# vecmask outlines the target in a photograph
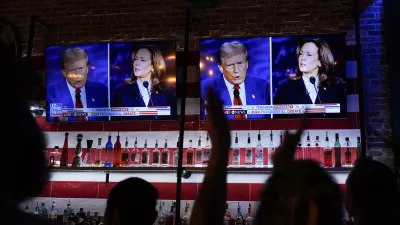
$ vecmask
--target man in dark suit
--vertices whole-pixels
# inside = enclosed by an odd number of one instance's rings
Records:
[[[215,94],[219,96],[225,107],[231,106],[250,105],[269,105],[270,103],[268,83],[263,79],[247,76],[248,62],[248,57],[246,45],[235,41],[236,42],[227,42],[222,45],[218,51],[217,56],[217,61],[219,69],[222,74],[207,79],[201,82],[201,103],[204,105],[207,88],[211,86],[216,93]],[[230,119],[260,119],[269,118],[269,115],[226,115]],[[205,115],[204,110],[201,110],[201,118],[205,120]]]
[[[52,103],[61,103],[63,108],[101,108],[108,107],[108,92],[106,86],[98,82],[90,81],[87,80],[88,70],[88,57],[86,51],[78,48],[74,48],[65,50],[61,59],[61,69],[65,79],[61,80],[49,85],[46,90],[47,108],[48,113]],[[104,117],[84,117],[80,116],[72,117],[50,117],[49,112],[46,117],[48,121],[88,121],[104,120]]]

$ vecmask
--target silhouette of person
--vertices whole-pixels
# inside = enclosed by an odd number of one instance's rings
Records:
[[[0,43],[0,65],[2,69],[3,81],[3,86],[0,90],[4,100],[3,105],[7,106],[7,111],[3,111],[3,117],[7,117],[7,132],[0,136],[3,150],[0,159],[0,202],[1,224],[14,224],[25,225],[48,224],[48,222],[29,214],[27,214],[20,210],[18,206],[23,202],[32,197],[38,196],[49,178],[49,171],[44,154],[46,143],[43,134],[37,125],[28,107],[27,98],[29,92],[35,83],[40,83],[40,78],[27,64],[14,57],[14,54],[4,44]]]
[[[365,158],[357,161],[355,166],[350,173],[346,182],[346,207],[350,217],[354,219],[355,225],[365,225],[380,224],[391,225],[400,224],[399,195],[397,188],[397,182],[395,174],[384,164],[370,159]]]
[[[147,225],[153,225],[153,224],[157,217],[156,207],[158,196],[158,192],[152,184],[140,178],[128,178],[118,183],[111,191],[108,197],[104,221],[104,225],[130,225],[134,224]]]

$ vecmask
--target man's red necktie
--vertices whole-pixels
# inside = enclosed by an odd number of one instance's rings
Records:
[[[76,89],[75,92],[75,97],[76,99],[75,104],[75,108],[84,108],[83,105],[83,104],[81,100],[81,91],[80,89]],[[75,118],[79,121],[86,121],[86,117],[82,116],[78,116]]]
[[[234,106],[243,106],[242,101],[240,97],[240,86],[238,85],[234,85],[233,90],[234,88]],[[234,115],[235,119],[246,119],[246,115],[240,114],[236,114]]]

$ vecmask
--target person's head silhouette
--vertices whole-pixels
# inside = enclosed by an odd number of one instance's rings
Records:
[[[11,49],[0,42],[0,60],[1,74],[3,79],[1,91],[3,110],[2,117],[7,119],[7,131],[1,135],[2,151],[0,159],[0,209],[3,214],[14,218],[13,224],[35,224],[40,219],[30,217],[24,214],[18,208],[18,204],[27,199],[39,195],[49,178],[49,171],[44,154],[44,150],[46,146],[44,135],[38,127],[30,111],[27,101],[27,95],[34,85],[33,81],[39,80],[37,74],[28,64],[23,62],[15,57]],[[41,224],[47,224],[42,221]]]
[[[158,197],[158,192],[151,183],[139,178],[129,178],[118,183],[111,191],[108,198],[107,203],[104,221],[105,225],[129,225],[133,224],[148,225],[152,225],[157,217],[156,205]]]
[[[286,224],[301,225],[337,225],[341,224],[342,216],[342,202],[341,193],[339,187],[325,171],[316,163],[312,161],[293,161],[284,167],[274,172],[264,187],[259,199],[261,202],[256,215],[256,224],[261,224],[282,225]]]
[[[399,215],[399,196],[397,188],[397,182],[395,174],[385,164],[369,159],[365,158],[357,161],[355,166],[350,173],[347,179],[346,184],[347,189],[346,194],[346,207],[350,216],[354,218],[356,224],[382,224],[389,225],[400,224]]]

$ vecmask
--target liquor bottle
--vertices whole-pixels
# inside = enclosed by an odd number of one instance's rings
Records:
[[[237,213],[234,224],[237,225],[243,225],[243,217],[241,213],[241,210],[240,203],[238,203],[237,212]]]
[[[198,145],[196,149],[195,160],[195,165],[201,167],[203,163],[203,157],[202,159],[203,154],[203,150],[201,146],[201,136],[199,136],[198,143]]]
[[[253,165],[254,164],[253,161],[253,148],[251,146],[251,142],[250,135],[248,132],[248,136],[247,143],[245,153],[245,165],[248,166],[248,167]]]
[[[77,137],[77,143],[74,154],[75,154],[75,156],[73,160],[72,166],[75,167],[81,167],[82,165],[82,157],[81,159],[82,153],[82,147],[81,142],[83,138],[83,136],[82,134],[78,134]]]
[[[84,218],[85,220],[86,214],[83,209],[84,208],[80,208],[79,212],[76,213],[77,219],[82,222],[83,222]]]
[[[240,166],[240,148],[238,142],[238,136],[236,132],[235,143],[232,149],[232,161],[231,165],[234,166]]]
[[[141,153],[141,165],[144,166],[148,166],[149,164],[149,157],[150,159],[149,151],[147,145],[147,139],[145,139],[144,147]]]
[[[224,217],[224,225],[230,225],[231,217],[231,213],[230,215],[228,203],[226,203],[226,211]]]
[[[257,167],[262,167],[264,164],[264,156],[263,147],[261,143],[261,135],[259,130],[258,138],[258,142],[256,148],[255,162]]]
[[[59,146],[55,146],[54,150],[51,152],[50,153],[50,166],[55,167],[60,167],[61,152],[59,150]]]
[[[211,153],[211,149],[208,133],[207,134],[205,147],[203,149],[203,165],[208,165],[210,158]]]
[[[34,211],[34,215],[36,216],[40,216],[40,209],[38,203],[38,201]]]
[[[246,225],[252,225],[254,220],[252,215],[251,204],[252,203],[249,203],[248,212],[246,215],[245,224]]]
[[[326,132],[325,145],[323,152],[324,158],[324,167],[332,167],[333,165],[333,161],[332,156],[333,158],[332,150],[330,146],[329,141],[328,132]]]
[[[98,138],[98,144],[95,150],[94,149],[95,153],[94,162],[94,166],[99,167],[102,165],[103,165],[102,160],[102,155],[103,147],[101,146],[102,138]]]
[[[122,167],[126,167],[130,166],[131,162],[130,164],[130,151],[128,147],[128,137],[126,137],[125,145],[122,151],[121,158],[121,165]]]
[[[40,217],[45,220],[49,219],[48,218],[48,212],[46,208],[45,207],[45,203],[41,203],[41,206],[39,210],[40,212]]]
[[[29,205],[27,201],[24,212],[28,214],[29,212]]]
[[[164,149],[162,150],[161,155],[161,165],[165,167],[168,166],[169,166],[169,162],[170,152],[168,148],[167,139],[165,139]]]
[[[156,138],[156,140],[155,147],[152,152],[152,166],[160,166],[160,151],[158,147],[158,142]]]
[[[182,218],[182,225],[189,225],[190,217],[190,203],[186,202],[185,213],[183,217]]]
[[[100,223],[100,219],[98,215],[98,212],[95,212],[93,217],[92,217],[90,221],[91,225],[98,225]]]
[[[133,166],[138,166],[140,163],[140,153],[138,147],[137,137],[135,137],[134,147],[133,148],[131,152],[131,160],[130,165]]]
[[[68,224],[69,218],[72,214],[72,209],[70,207],[70,200],[68,200],[68,202],[67,206],[64,210],[63,215],[63,224],[66,225]]]
[[[349,137],[345,137],[345,145],[344,143],[345,149],[344,153],[345,155],[345,165],[346,167],[351,166],[352,166],[352,155],[351,151],[352,149],[351,144],[349,140]]]
[[[189,166],[193,166],[194,164],[194,150],[192,146],[192,140],[189,140],[189,146],[187,150],[186,151],[186,165]]]
[[[121,165],[122,154],[122,150],[120,140],[119,132],[118,131],[117,138],[117,139],[114,145],[114,152],[113,163],[113,167],[120,167]]]
[[[104,155],[105,153],[104,162],[104,167],[112,167],[113,161],[113,147],[111,139],[111,133],[109,133],[108,140],[105,147],[105,150]]]
[[[334,146],[335,158],[335,167],[342,167],[341,154],[342,154],[341,150],[341,146],[339,140],[339,135],[337,132],[335,135],[335,140],[336,138]]]
[[[86,214],[84,222],[83,221],[82,225],[92,225],[90,224],[91,216],[90,211],[87,211]]]
[[[319,136],[316,136],[316,139],[314,145],[314,155],[313,159],[317,161],[320,165],[323,165],[323,158],[321,152],[321,146],[319,138]]]
[[[53,201],[51,209],[49,213],[49,220],[53,221],[53,224],[57,219],[58,211],[56,207],[55,201]]]
[[[65,137],[63,146],[61,158],[60,162],[60,166],[65,167],[69,166],[68,165],[68,139],[69,133],[65,133]]]
[[[167,219],[165,215],[163,207],[164,207],[164,202],[160,202],[159,207],[158,214],[157,223],[155,224],[160,225],[165,225],[167,221]]]
[[[175,223],[175,202],[173,202],[171,206],[170,211],[167,218],[167,224],[170,225],[174,225]]]
[[[176,148],[173,152],[173,166],[176,167],[178,166],[179,152],[179,137],[178,139]]]
[[[309,132],[308,130],[306,141],[306,148],[303,152],[303,159],[307,159],[308,160],[313,159],[313,154],[311,146],[311,142]]]
[[[273,167],[273,156],[275,152],[275,146],[273,140],[273,133],[271,129],[270,136],[270,142],[268,148],[268,167]],[[280,137],[281,139],[282,142],[282,132]]]
[[[356,154],[356,158],[355,163],[356,161],[356,160],[360,159],[362,154],[361,149],[361,141],[360,137],[357,137],[357,141]]]
[[[92,148],[93,140],[87,140],[87,147],[86,154],[83,161],[83,166],[88,167],[92,167],[93,165],[93,159]]]

